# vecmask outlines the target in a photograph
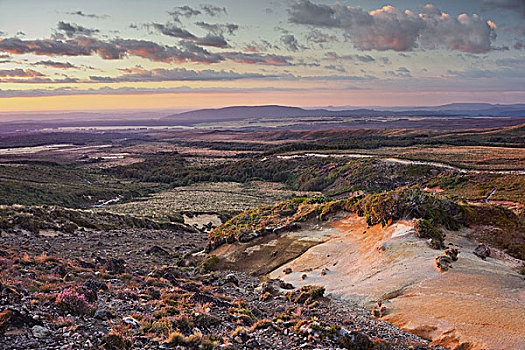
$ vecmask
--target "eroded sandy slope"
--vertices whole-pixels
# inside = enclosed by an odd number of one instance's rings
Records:
[[[325,241],[310,248],[305,252],[272,272],[271,277],[280,278],[297,286],[312,284],[322,285],[335,297],[356,301],[361,304],[371,306],[379,299],[388,299],[387,306],[390,313],[383,318],[405,329],[431,339],[436,343],[454,348],[463,344],[464,348],[487,349],[525,349],[525,280],[510,268],[517,263],[510,258],[502,259],[487,258],[486,262],[471,253],[477,245],[468,239],[468,230],[447,234],[446,242],[458,245],[462,254],[449,272],[441,273],[435,269],[434,259],[441,252],[431,249],[425,242],[414,235],[411,222],[398,222],[385,229],[378,226],[368,227],[362,218],[352,215],[331,224],[335,230],[328,230],[323,237]],[[293,273],[286,274],[282,271],[291,268]]]

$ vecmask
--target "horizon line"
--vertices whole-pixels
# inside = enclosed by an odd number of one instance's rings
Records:
[[[163,112],[178,111],[181,113],[190,111],[194,111],[210,109],[221,109],[235,107],[268,107],[266,106],[300,108],[305,110],[326,109],[356,110],[361,109],[375,109],[379,108],[383,109],[390,108],[400,109],[435,108],[449,105],[460,104],[474,104],[498,106],[504,106],[525,105],[525,102],[511,103],[498,103],[467,101],[459,102],[450,102],[433,105],[365,105],[361,106],[357,105],[331,105],[309,106],[278,104],[234,104],[222,106],[191,107],[145,108],[128,108],[124,107],[120,108],[104,109],[68,109],[46,110],[30,110],[22,111],[16,110],[4,111],[0,111],[0,115],[25,114],[47,114],[45,115],[60,113],[114,113],[135,111],[136,113],[147,112]]]

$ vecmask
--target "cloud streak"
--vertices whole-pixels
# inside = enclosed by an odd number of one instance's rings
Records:
[[[275,88],[271,87],[261,88],[229,88],[225,87],[219,88],[193,88],[186,86],[167,88],[142,88],[129,87],[113,88],[105,86],[100,88],[92,89],[65,88],[45,89],[39,89],[17,90],[13,89],[5,90],[0,89],[0,98],[25,97],[69,96],[72,95],[128,95],[151,94],[184,93],[228,93],[251,92],[274,91],[302,91],[306,89],[298,88]],[[321,87],[319,90],[323,90]]]
[[[176,22],[181,22],[180,17],[189,18],[200,15],[202,12],[187,5],[184,6],[179,6],[174,8],[174,10],[168,12],[173,18]]]
[[[223,54],[224,56],[235,62],[239,63],[250,64],[257,64],[279,66],[288,66],[292,65],[291,61],[293,57],[289,56],[286,56],[271,54],[247,53],[241,52],[228,52]]]
[[[206,14],[209,16],[214,17],[227,14],[227,11],[225,7],[221,7],[213,5],[206,4],[202,4],[200,7],[204,12]]]
[[[525,17],[525,1],[521,0],[481,0],[481,7],[483,10],[494,9],[503,9],[513,11],[519,14],[520,16]]]
[[[377,60],[376,59],[369,55],[345,55],[341,56],[339,55],[335,52],[328,52],[325,57],[329,60],[342,60],[357,61],[365,63],[371,62],[375,62]]]
[[[313,29],[308,33],[307,37],[307,41],[317,44],[321,44],[338,41],[338,40],[334,35],[330,35],[316,29]]]
[[[66,84],[77,83],[80,81],[75,78],[70,78],[54,79],[43,77],[35,77],[31,78],[24,79],[18,78],[0,78],[0,83],[12,83],[19,84],[17,83],[28,84],[54,84],[59,83]]]
[[[195,22],[195,26],[196,25],[207,31],[216,35],[222,35],[226,34],[233,35],[239,28],[239,26],[235,24],[227,23],[229,24],[213,24],[207,23],[203,21],[202,21]]]
[[[73,37],[78,35],[85,36],[90,36],[99,32],[99,30],[97,29],[92,29],[88,28],[75,24],[60,21],[57,26],[58,30],[63,32],[69,37]]]
[[[264,54],[253,52],[235,52],[213,53],[200,46],[228,47],[217,38],[211,35],[196,39],[187,34],[183,33],[179,36],[189,38],[180,42],[178,47],[161,45],[152,41],[129,39],[114,39],[106,41],[91,37],[79,36],[65,40],[46,39],[26,40],[14,37],[0,40],[0,52],[20,55],[25,54],[31,54],[47,56],[87,56],[98,55],[105,60],[115,60],[124,58],[128,56],[138,56],[153,61],[171,63],[194,62],[206,64],[218,63],[227,59],[238,63],[280,66],[289,66],[293,65],[291,56],[271,54]]]
[[[172,16],[174,21],[181,23],[181,18],[186,18],[186,19],[204,14],[211,17],[217,17],[224,14],[227,14],[227,11],[225,7],[221,7],[207,4],[200,4],[200,10],[187,5],[175,7],[172,11],[167,12]]]
[[[79,68],[74,65],[68,62],[59,62],[47,60],[45,61],[39,61],[32,64],[38,66],[43,66],[61,69],[68,69]]]
[[[202,46],[208,46],[220,48],[225,48],[229,47],[229,45],[223,36],[215,34],[210,33],[203,37],[198,37],[188,31],[177,26],[173,24],[166,24],[152,23],[150,26],[161,33],[165,35],[181,39],[192,41],[196,44]]]
[[[14,37],[0,40],[0,52],[15,54],[31,54],[49,56],[89,56],[97,54],[103,59],[108,60],[122,59],[127,56],[137,56],[148,59],[152,61],[165,62],[186,62],[215,63],[225,60],[221,55],[209,52],[200,48],[188,46],[182,49],[172,46],[164,46],[151,41],[128,39],[114,39],[107,41],[103,41],[95,38],[87,37],[77,37],[66,40],[54,40],[50,39],[34,40],[24,40]]]
[[[119,82],[149,82],[172,81],[229,81],[247,79],[262,79],[277,78],[281,75],[267,75],[256,73],[239,73],[232,71],[227,71],[223,70],[219,71],[211,70],[204,70],[196,71],[183,68],[165,69],[159,68],[157,69],[148,70],[140,69],[132,69],[126,74],[116,77],[91,76],[89,80],[96,82],[108,82],[112,83]]]
[[[102,19],[110,17],[107,15],[103,15],[89,14],[85,13],[82,11],[76,11],[72,12],[66,12],[66,14],[71,15],[73,15],[87,18]]]
[[[0,77],[25,77],[23,78],[30,77],[41,77],[45,75],[37,71],[30,69],[22,69],[18,68],[16,69],[4,70],[0,70]]]

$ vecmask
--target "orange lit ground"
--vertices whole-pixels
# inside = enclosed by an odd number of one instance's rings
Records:
[[[485,262],[471,253],[476,245],[467,239],[468,230],[447,233],[447,241],[457,244],[461,251],[459,259],[448,273],[441,273],[435,269],[434,258],[442,252],[429,248],[424,240],[416,238],[412,232],[411,222],[398,222],[385,229],[378,226],[368,227],[362,218],[352,215],[331,225],[339,230],[330,234],[330,239],[311,248],[299,257],[272,272],[271,277],[279,277],[297,286],[308,284],[324,285],[329,293],[336,297],[355,301],[371,307],[378,299],[391,299],[386,304],[390,312],[384,319],[444,346],[456,348],[462,344],[469,349],[525,349],[525,280],[512,269],[520,263],[509,257],[504,260],[488,258]],[[285,268],[290,268],[294,271],[290,274],[282,273]],[[325,275],[321,275],[321,269],[328,269]],[[305,280],[301,278],[304,273],[308,274]]]

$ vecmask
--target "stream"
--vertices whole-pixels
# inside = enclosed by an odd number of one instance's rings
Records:
[[[106,206],[110,204],[118,202],[121,198],[121,196],[118,196],[118,197],[111,199],[108,200],[100,204],[93,205],[92,208],[101,208]]]

